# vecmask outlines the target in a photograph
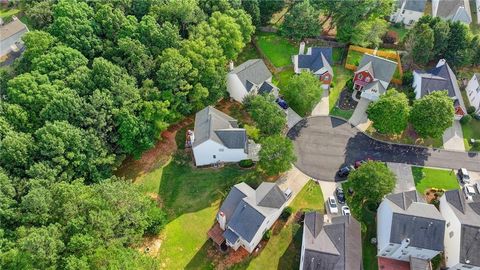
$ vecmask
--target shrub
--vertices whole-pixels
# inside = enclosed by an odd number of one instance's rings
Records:
[[[257,127],[253,126],[252,126],[245,124],[244,127],[246,131],[248,138],[249,138],[255,141],[258,141],[260,137],[260,131]]]
[[[462,117],[460,121],[461,124],[465,124],[469,123],[472,119],[472,116],[468,115],[466,115]]]
[[[246,160],[242,160],[239,162],[239,166],[243,168],[249,168],[253,166],[254,164],[254,162],[250,159],[244,159]]]
[[[264,241],[265,240],[269,240],[271,238],[272,234],[272,232],[270,228],[269,230],[267,230],[263,236]]]
[[[398,36],[397,32],[393,31],[388,31],[383,38],[383,42],[389,44],[395,44],[398,40]]]
[[[281,217],[281,219],[286,221],[291,215],[293,213],[293,209],[289,206],[288,206],[286,207],[285,207],[281,214],[280,219]]]
[[[354,85],[353,81],[353,77],[352,79],[348,80],[347,81],[345,84],[345,88],[349,88],[348,89],[353,91],[353,83]]]
[[[396,22],[398,23],[394,23],[393,26],[396,28],[401,28],[403,26],[401,22]]]
[[[467,113],[470,115],[474,114],[476,110],[477,109],[473,106],[469,106],[468,108],[467,106]]]
[[[330,87],[333,87],[331,88],[335,87],[335,83],[332,81],[330,85]]]
[[[413,73],[410,71],[406,71],[403,75],[402,84],[405,86],[411,86],[413,82]]]

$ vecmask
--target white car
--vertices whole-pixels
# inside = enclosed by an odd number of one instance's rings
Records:
[[[459,168],[458,175],[459,177],[461,182],[465,184],[471,183],[470,182],[470,175],[467,169],[463,168],[461,168],[460,170]]]
[[[349,207],[345,205],[346,206],[342,206],[341,211],[342,209],[342,214],[345,216],[350,215],[350,211]]]
[[[328,204],[330,211],[331,214],[338,214],[338,208],[335,198],[333,196],[329,196],[328,199]]]
[[[288,188],[284,191],[285,197],[286,195],[287,200],[291,198],[289,197],[291,197],[293,193],[291,189],[289,188]]]
[[[473,186],[465,185],[463,189],[465,196],[466,199],[468,200],[472,200],[472,196],[476,194],[475,190]]]

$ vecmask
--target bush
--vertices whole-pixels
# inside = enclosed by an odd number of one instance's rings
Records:
[[[332,81],[330,85],[330,86],[332,89],[335,85],[336,84]]]
[[[468,115],[466,115],[462,117],[460,121],[461,124],[465,124],[469,123],[472,119],[472,116]]]
[[[410,71],[406,71],[403,75],[402,84],[405,86],[411,86],[413,82],[413,73]]]
[[[263,236],[264,241],[265,240],[269,240],[271,238],[272,234],[272,232],[270,228],[269,230],[267,230]]]
[[[471,115],[475,113],[476,109],[474,106],[470,106],[468,107],[467,108],[467,114]]]
[[[345,88],[347,88],[352,91],[353,91],[353,87],[354,83],[353,82],[353,77],[352,79],[348,80],[347,81],[345,84]]]
[[[397,32],[393,31],[388,31],[383,38],[383,42],[389,44],[395,44],[398,40],[398,36]]]
[[[148,220],[149,224],[145,231],[145,235],[157,235],[164,227],[167,223],[167,220],[165,212],[160,208],[152,201],[150,207],[147,212]]]
[[[398,23],[394,23],[393,26],[396,28],[401,28],[403,26],[401,22],[396,22]]]
[[[244,127],[246,131],[248,138],[249,138],[255,141],[258,141],[260,137],[260,130],[254,126],[252,126],[245,124]]]
[[[281,214],[280,219],[281,217],[281,219],[286,221],[291,215],[293,213],[293,209],[289,206],[288,206],[286,207],[285,207]]]
[[[250,159],[245,159],[247,160],[242,160],[239,162],[239,166],[243,168],[249,168],[253,166],[254,164],[254,162]]]

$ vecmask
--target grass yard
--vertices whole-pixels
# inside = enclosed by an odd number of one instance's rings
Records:
[[[408,31],[409,30],[404,27],[395,27],[394,25],[390,25],[388,28],[389,31],[393,31],[397,33],[398,35],[399,40],[397,41],[399,42],[403,41]]]
[[[472,145],[468,142],[471,138],[475,139],[480,140],[480,121],[475,119],[471,119],[473,120],[466,124],[462,124],[462,129],[464,141],[465,149],[468,151],[480,151],[480,147],[472,147]]]
[[[341,64],[343,60],[343,58],[346,48],[340,47],[336,48],[333,48],[333,54],[332,56],[334,64]]]
[[[259,47],[273,65],[277,67],[280,67],[292,65],[291,56],[298,53],[298,49],[297,45],[293,44],[288,40],[282,37],[275,33],[268,33],[260,32],[256,34],[257,39],[257,43]]]
[[[295,74],[293,70],[293,68],[287,68],[282,71],[275,74],[273,80],[274,84],[278,86],[280,90],[285,88],[289,81]]]
[[[454,170],[450,170],[431,168],[420,167],[412,166],[412,172],[415,183],[416,188],[418,192],[424,194],[427,189],[432,188],[449,190],[452,189],[459,189],[459,184]]]
[[[335,107],[330,110],[329,115],[334,116],[340,117],[346,120],[350,119],[354,112],[354,110],[343,110],[338,107]]]
[[[5,19],[17,14],[22,10],[14,8],[13,8],[11,9],[0,9],[0,18]]]
[[[333,67],[334,77],[334,87],[330,87],[329,98],[329,106],[331,111],[334,108],[342,90],[343,90],[347,81],[353,79],[353,72],[344,68],[343,66],[336,65]]]
[[[346,61],[346,63],[351,65],[358,66],[360,63],[362,56],[363,58],[364,53],[352,50],[349,50]]]
[[[249,42],[238,56],[235,64],[236,66],[250,59],[255,59],[262,58],[254,46],[250,43]]]

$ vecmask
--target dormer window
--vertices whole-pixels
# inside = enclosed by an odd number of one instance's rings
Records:
[[[365,80],[367,83],[371,81],[371,78],[367,76],[365,79]]]
[[[358,77],[359,80],[362,80],[363,79],[363,75],[361,74],[359,74]]]
[[[326,75],[324,78],[325,80],[329,80],[330,79],[329,75]]]

